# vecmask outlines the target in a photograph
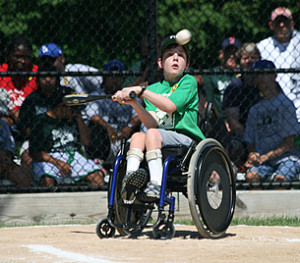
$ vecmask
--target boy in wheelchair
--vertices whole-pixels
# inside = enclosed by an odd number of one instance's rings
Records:
[[[173,35],[168,37],[162,42],[160,55],[157,61],[158,66],[163,72],[163,80],[147,87],[143,86],[137,86],[127,87],[115,93],[112,98],[122,104],[128,104],[132,106],[139,116],[141,120],[148,129],[146,133],[138,132],[131,137],[129,149],[127,153],[127,161],[126,174],[123,180],[123,184],[121,192],[121,196],[127,204],[133,203],[136,198],[142,202],[155,202],[160,198],[160,193],[163,169],[161,148],[164,146],[180,145],[189,146],[193,140],[199,141],[205,138],[197,124],[198,101],[197,90],[197,84],[194,77],[183,72],[189,67],[190,61],[190,55],[187,47],[177,44],[175,36]],[[135,92],[145,103],[145,108],[135,99],[130,97],[130,92]],[[148,165],[150,176],[145,169],[139,167],[144,158],[144,154]]]

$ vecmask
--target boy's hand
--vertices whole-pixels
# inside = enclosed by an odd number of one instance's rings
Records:
[[[69,163],[59,160],[57,160],[56,165],[59,170],[61,174],[61,175],[66,176],[71,175],[72,171],[71,169],[71,165]]]
[[[260,154],[256,152],[252,152],[250,153],[249,154],[248,159],[245,164],[245,167],[249,168],[253,166],[257,166],[261,164],[262,162],[260,158]]]
[[[131,87],[128,87],[116,92],[112,97],[112,98],[114,101],[118,101],[121,104],[132,104],[135,100],[135,96],[133,99],[132,96],[132,92],[139,94],[141,91],[141,87],[139,86],[135,86]]]
[[[115,129],[110,125],[108,125],[107,128],[107,130],[110,141],[115,142],[118,140],[118,135]]]

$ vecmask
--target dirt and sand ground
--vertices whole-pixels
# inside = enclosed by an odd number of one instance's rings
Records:
[[[51,226],[4,228],[0,228],[0,263],[27,262],[39,263],[86,262],[109,263],[122,262],[169,263],[173,262],[180,263],[186,262],[190,263],[209,262],[230,262],[277,263],[300,262],[300,227],[276,227],[230,226],[224,238],[214,240],[201,238],[194,226],[176,225],[176,236],[170,240],[153,240],[152,231],[147,229],[139,236],[135,238],[123,237],[117,234],[114,238],[106,239],[99,239],[95,232],[95,225],[66,225],[64,226]]]

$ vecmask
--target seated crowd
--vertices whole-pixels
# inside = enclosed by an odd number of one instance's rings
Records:
[[[55,73],[72,71],[85,72],[98,71],[98,69],[83,64],[67,64],[61,48],[53,43],[44,44],[39,50],[38,65],[32,64],[32,46],[25,37],[18,37],[12,40],[5,51],[6,61],[0,67],[0,71],[45,72],[35,77],[0,77],[0,184],[9,183],[19,186],[53,186],[61,184],[74,184],[84,182],[93,186],[106,187],[110,167],[120,149],[122,141],[131,137],[133,133],[146,129],[135,110],[129,105],[122,105],[111,99],[100,100],[83,106],[67,107],[61,102],[64,95],[75,93],[81,94],[86,93],[95,95],[114,94],[123,87],[126,82],[123,76],[75,76],[57,77]],[[244,180],[251,182],[271,181],[282,182],[298,180],[300,172],[300,152],[295,142],[300,133],[300,127],[297,117],[298,104],[287,91],[288,87],[279,82],[276,74],[246,72],[250,69],[266,70],[280,68],[273,59],[265,56],[261,49],[262,43],[258,44],[248,42],[244,43],[234,37],[228,37],[222,42],[220,53],[221,65],[216,69],[245,69],[245,73],[237,75],[228,73],[218,75],[194,76],[198,83],[198,125],[205,136],[217,139],[227,151],[233,165],[236,174],[244,173]],[[279,23],[277,19],[292,19],[290,10],[277,8],[271,13],[271,23]],[[115,59],[103,65],[103,71],[123,71],[126,65]],[[292,30],[293,23],[282,22]],[[143,79],[143,86],[147,81]]]

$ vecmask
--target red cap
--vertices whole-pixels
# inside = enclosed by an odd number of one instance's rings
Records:
[[[273,21],[279,16],[284,16],[290,19],[292,19],[292,15],[291,11],[287,8],[283,7],[280,7],[276,8],[276,9],[272,11],[271,16],[271,21]]]

